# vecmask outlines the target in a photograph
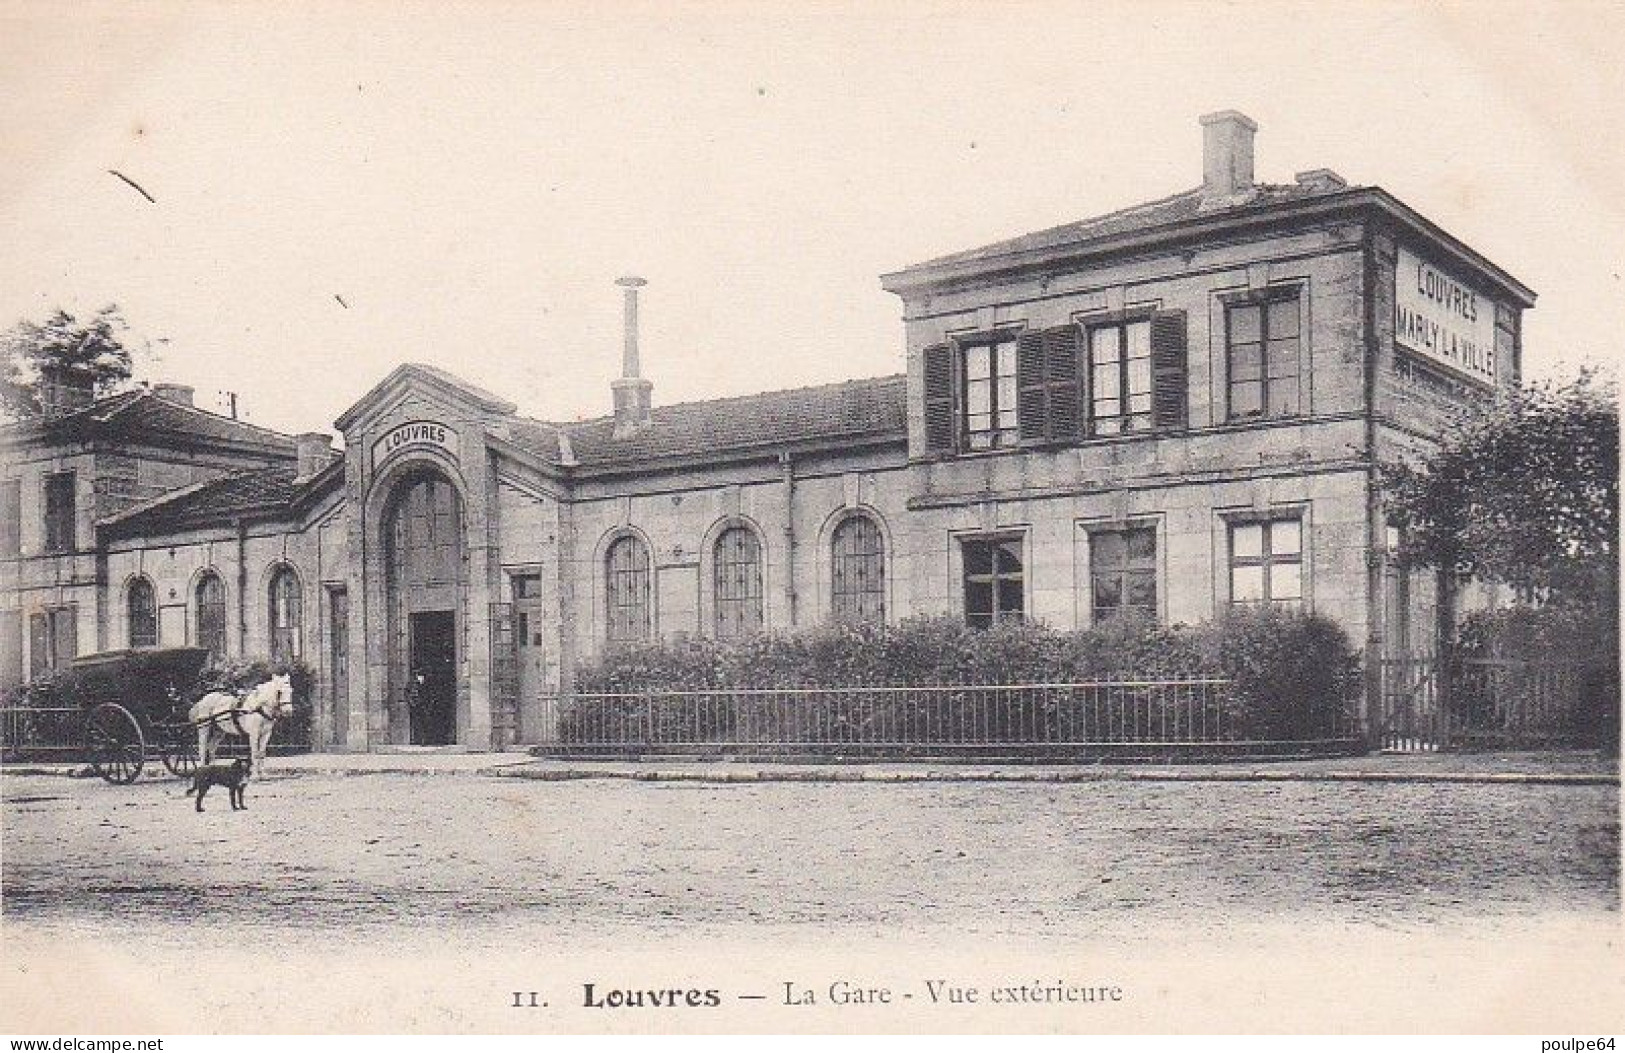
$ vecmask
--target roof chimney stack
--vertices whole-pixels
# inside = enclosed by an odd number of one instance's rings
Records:
[[[642,278],[631,274],[617,279],[616,284],[624,290],[623,323],[624,327],[623,370],[620,378],[612,382],[615,422],[613,432],[615,438],[627,437],[650,422],[652,383],[641,376],[638,337],[638,289],[648,283]]]
[[[309,480],[326,468],[332,459],[332,438],[328,434],[319,432],[308,432],[295,435],[297,455],[297,472],[295,482],[301,483]]]
[[[152,391],[155,396],[172,404],[189,408],[194,408],[195,389],[191,386],[177,383],[161,382],[153,385]]]
[[[1258,125],[1248,117],[1233,109],[1205,115],[1200,118],[1203,129],[1203,175],[1202,204],[1204,208],[1239,204],[1249,196],[1254,184],[1254,138]]]

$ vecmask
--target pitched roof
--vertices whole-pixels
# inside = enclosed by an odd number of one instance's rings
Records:
[[[927,260],[903,269],[897,274],[993,259],[1019,253],[1082,243],[1159,228],[1202,217],[1219,217],[1226,213],[1306,200],[1347,191],[1349,187],[1333,174],[1327,173],[1327,177],[1289,185],[1257,184],[1249,192],[1220,207],[1203,208],[1204,191],[1200,187],[1086,219],[1068,223]]]
[[[297,447],[294,439],[281,433],[193,407],[177,404],[146,390],[136,389],[105,397],[77,410],[48,419],[19,422],[2,430],[13,433],[38,430],[50,436],[73,439],[114,438],[140,441],[226,444],[250,447],[262,452],[292,457]]]
[[[422,363],[407,362],[397,367],[346,410],[336,419],[335,426],[345,431],[371,407],[380,403],[391,389],[410,382],[414,378],[453,393],[471,401],[483,411],[499,415],[513,414],[516,408],[512,402],[438,367]]]
[[[342,458],[336,458],[325,470],[308,479],[299,480],[293,466],[277,466],[239,471],[178,490],[99,521],[98,530],[110,537],[139,535],[155,531],[170,531],[231,522],[242,517],[279,516],[292,512],[299,503],[342,479]]]
[[[508,439],[516,445],[552,463],[592,470],[647,467],[698,457],[710,458],[789,445],[829,444],[875,438],[903,440],[906,435],[906,377],[897,375],[735,397],[652,407],[650,423],[627,437],[615,438],[613,416],[567,425],[517,419],[509,423]]]

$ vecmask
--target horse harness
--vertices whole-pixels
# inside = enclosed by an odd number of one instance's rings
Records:
[[[253,708],[246,708],[241,704],[245,701],[246,695],[236,697],[236,704],[224,713],[214,714],[197,723],[217,726],[224,720],[229,720],[237,736],[248,737],[248,733],[241,723],[243,717],[257,713],[265,717],[268,722],[274,723],[278,718],[276,711],[266,709],[263,703],[257,703]]]

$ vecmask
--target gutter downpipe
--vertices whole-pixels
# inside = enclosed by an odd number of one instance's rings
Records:
[[[238,654],[239,658],[247,656],[248,618],[247,593],[248,589],[247,544],[248,531],[246,519],[239,517],[236,523],[237,535],[238,587]]]
[[[1378,488],[1376,406],[1378,339],[1376,302],[1378,262],[1376,246],[1377,232],[1368,220],[1364,228],[1362,257],[1365,341],[1363,378],[1364,388],[1364,420],[1367,488],[1367,621],[1363,718],[1367,747],[1380,748],[1382,683],[1381,651],[1385,626],[1381,626],[1384,575],[1386,560],[1386,531],[1381,520],[1381,503]]]
[[[795,475],[793,457],[788,449],[779,454],[779,463],[784,487],[785,513],[784,534],[786,546],[786,587],[790,628],[798,625],[798,591],[796,581],[796,554],[797,540],[795,526]]]

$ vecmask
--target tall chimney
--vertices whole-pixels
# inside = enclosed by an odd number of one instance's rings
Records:
[[[324,469],[331,462],[332,448],[332,439],[328,434],[319,432],[308,432],[295,435],[297,454],[297,469],[296,482],[303,482],[313,477]]]
[[[153,385],[152,391],[155,396],[173,404],[189,408],[194,406],[195,389],[191,386],[177,383],[160,382]]]
[[[615,422],[613,432],[615,439],[631,435],[650,422],[652,383],[641,376],[638,340],[638,289],[648,283],[640,276],[628,275],[617,279],[616,284],[623,288],[623,314],[624,336],[622,377],[612,382]]]
[[[1238,203],[1236,199],[1245,197],[1254,185],[1254,137],[1258,124],[1233,109],[1204,115],[1200,119],[1203,129],[1203,177],[1202,204],[1216,206]]]

